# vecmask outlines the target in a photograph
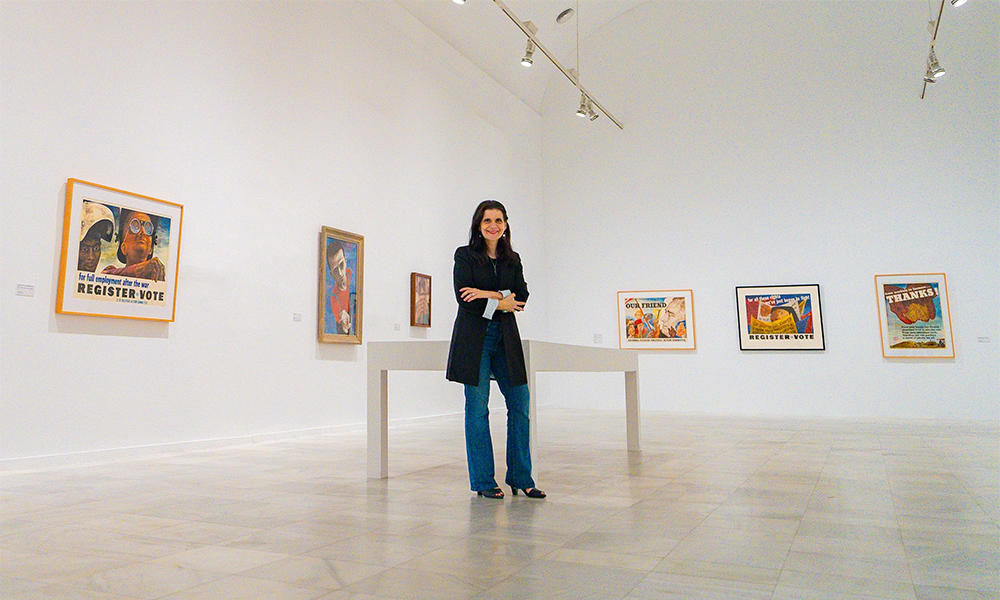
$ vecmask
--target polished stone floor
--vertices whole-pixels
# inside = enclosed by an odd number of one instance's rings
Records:
[[[364,430],[245,446],[3,474],[0,523],[0,596],[5,600],[243,599],[450,598],[641,599],[851,599],[947,600],[1000,598],[1000,432],[995,424],[919,421],[797,420],[643,414],[643,454],[630,456],[625,450],[624,416],[616,412],[540,409],[539,486],[550,494],[544,501],[508,496],[503,502],[479,498],[467,490],[461,416],[449,416],[390,425],[390,480],[366,480]],[[503,452],[503,414],[494,414],[494,444]]]

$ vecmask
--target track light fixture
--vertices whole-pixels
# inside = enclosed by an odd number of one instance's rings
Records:
[[[532,56],[534,52],[534,46],[533,42],[529,39],[526,44],[525,51],[524,55],[521,60],[521,65],[526,67],[530,67],[533,65],[533,61]]]
[[[525,48],[525,52],[520,62],[524,67],[531,67],[533,64],[533,59],[532,57],[535,50],[535,44],[532,37],[537,33],[538,29],[531,21],[526,21],[521,23],[522,31],[527,33],[528,37]]]
[[[599,118],[600,114],[594,110],[591,99],[584,93],[582,93],[579,107],[575,114],[580,117],[587,117],[591,122]]]
[[[927,84],[934,84],[938,78],[945,74],[945,69],[941,67],[936,57],[935,50],[935,45],[938,35],[941,17],[944,9],[945,0],[940,0],[940,4],[937,18],[929,20],[928,27],[932,35],[930,46],[930,51],[927,61],[927,68],[923,79],[924,83],[920,96],[922,100],[926,94]],[[967,0],[951,0],[951,4],[956,7],[963,5]]]
[[[935,54],[933,46],[929,53],[927,64],[928,62],[928,71],[935,79],[946,73],[944,68],[940,66]]]
[[[617,119],[602,105],[591,97],[582,84],[578,73],[573,69],[564,67],[559,61],[535,36],[538,30],[536,26],[529,21],[522,21],[506,6],[502,0],[493,0],[494,4],[516,25],[527,38],[524,55],[520,63],[526,67],[533,65],[533,54],[536,49],[550,61],[572,84],[577,89],[581,92],[581,104],[576,114],[581,117],[587,117],[592,121],[597,119],[600,115],[598,110],[602,113],[619,128],[623,128],[622,123]],[[565,10],[559,16],[559,23],[567,21],[577,11]],[[577,31],[577,66],[579,66],[579,31]],[[465,0],[452,0],[457,4],[465,4]],[[579,29],[579,18],[577,14],[577,26]]]

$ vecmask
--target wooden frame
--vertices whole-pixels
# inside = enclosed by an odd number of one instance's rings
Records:
[[[925,273],[921,274],[901,274],[875,275],[875,281],[879,315],[882,352],[884,358],[955,358],[955,353],[946,277],[945,273]]]
[[[412,272],[410,276],[410,325],[414,327],[431,327],[432,279],[430,275]]]
[[[364,238],[360,235],[324,226],[321,230],[319,242],[319,274],[318,333],[320,342],[331,343],[362,344]]]
[[[736,286],[736,294],[740,350],[795,350],[820,351],[825,350],[819,284],[804,284],[800,285],[758,286]]]
[[[694,321],[693,290],[688,289],[676,290],[638,291],[619,291],[617,295],[618,313],[619,345],[621,349],[660,350],[696,350],[696,341]]]
[[[175,317],[180,243],[183,212],[183,205],[71,178],[67,180],[63,234],[56,302],[57,313],[173,322]]]

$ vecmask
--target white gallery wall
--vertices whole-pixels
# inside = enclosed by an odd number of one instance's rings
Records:
[[[621,132],[604,118],[591,123],[573,116],[578,97],[569,86],[549,85],[544,108],[543,149],[547,284],[562,297],[551,308],[551,341],[593,345],[597,333],[607,346],[617,346],[616,295],[617,290],[693,289],[697,351],[647,353],[639,359],[642,409],[754,415],[996,419],[1000,417],[1000,306],[995,291],[1000,278],[1000,2],[974,0],[957,10],[946,3],[936,50],[948,73],[919,100],[929,42],[927,2],[648,2],[588,37],[580,51],[582,81],[626,126]],[[946,272],[957,354],[954,360],[884,360],[881,353],[873,276],[882,273]],[[741,352],[738,346],[735,285],[820,284],[826,352]],[[621,377],[559,376],[554,402],[562,405],[621,409]]]
[[[318,234],[324,225],[365,235],[363,340],[449,339],[456,306],[451,289],[452,252],[466,241],[473,208],[484,198],[501,198],[509,208],[518,247],[527,254],[542,257],[540,118],[392,2],[3,2],[0,8],[0,197],[3,206],[0,308],[0,459],[17,467],[18,459],[141,447],[165,448],[365,423],[366,347],[317,343]],[[184,205],[176,321],[170,324],[55,314],[66,179],[72,177]],[[461,388],[436,373],[400,376],[390,418],[457,412],[463,407]],[[433,328],[409,328],[409,275],[412,270],[433,276]],[[544,304],[535,302],[521,320],[521,331],[538,338],[545,322]],[[543,298],[543,259],[527,264],[528,285]],[[33,296],[15,296],[16,285],[33,286]]]
[[[463,242],[477,201],[491,196],[506,202],[533,299],[519,321],[524,337],[579,344],[616,346],[616,290],[693,288],[698,347],[695,352],[642,355],[640,382],[644,410],[797,416],[1000,418],[1000,307],[994,291],[1000,278],[999,10],[997,0],[976,0],[945,15],[937,51],[949,73],[921,102],[917,97],[928,39],[926,2],[649,2],[582,40],[581,69],[585,83],[627,126],[620,132],[604,118],[590,124],[572,115],[578,99],[564,80],[552,80],[539,117],[392,2],[0,2],[0,251],[0,467],[64,460],[255,439],[365,423],[365,347],[316,343],[318,232],[323,224],[365,235],[364,340],[448,339],[455,309],[450,287],[452,250]],[[185,205],[176,321],[170,324],[54,314],[66,182],[69,176]],[[880,355],[873,276],[877,273],[947,272],[957,351],[954,361],[885,361]],[[815,353],[740,353],[736,339],[735,285],[820,283],[828,350]],[[392,375],[391,419],[461,411],[461,388],[436,373]],[[621,376],[550,375],[539,377],[540,397],[549,404],[622,410]],[[434,276],[433,328],[408,327],[409,272]],[[17,285],[32,286],[33,296],[15,296]]]

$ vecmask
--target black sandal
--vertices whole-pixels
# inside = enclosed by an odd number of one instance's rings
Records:
[[[546,493],[542,491],[537,488],[532,488],[528,489],[521,489],[528,498],[541,499],[546,497]],[[512,492],[514,496],[518,495],[518,488],[512,488]]]
[[[497,487],[490,490],[481,491],[477,491],[478,496],[484,497],[492,499],[504,499],[504,494],[501,488]],[[516,496],[516,490],[515,493]]]

